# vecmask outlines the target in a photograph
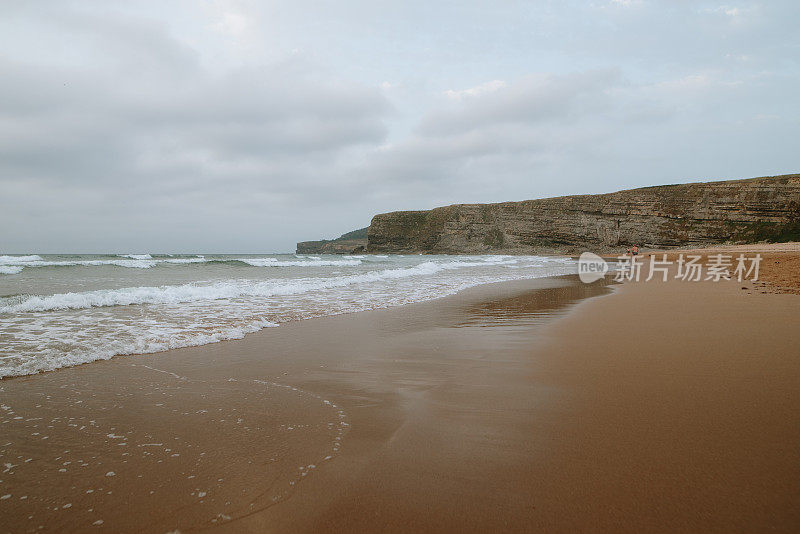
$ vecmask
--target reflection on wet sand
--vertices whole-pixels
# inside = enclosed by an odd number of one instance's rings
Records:
[[[469,326],[526,326],[542,324],[546,321],[567,314],[570,305],[586,298],[608,293],[610,289],[605,279],[589,284],[581,283],[570,277],[561,277],[565,284],[554,287],[544,288],[534,292],[529,291],[510,295],[502,298],[480,302],[469,306],[466,311],[467,318],[454,326],[460,327]]]

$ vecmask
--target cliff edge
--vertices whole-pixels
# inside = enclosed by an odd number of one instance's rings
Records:
[[[800,240],[800,174],[715,182],[655,186],[595,195],[580,195],[514,202],[487,204],[460,204],[423,211],[401,211],[376,215],[367,230],[367,251],[377,253],[440,253],[444,254],[529,253],[569,253],[581,250],[614,251],[634,243],[654,247],[701,246],[730,242],[735,243]]]

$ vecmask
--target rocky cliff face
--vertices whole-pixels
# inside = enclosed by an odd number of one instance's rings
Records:
[[[613,251],[634,243],[654,247],[699,246],[728,242],[783,241],[800,238],[800,174],[730,181],[657,186],[597,195],[581,195],[515,202],[453,205],[426,211],[409,211],[380,214],[373,218],[367,232],[369,252],[474,253],[510,253],[575,252],[580,250]]]

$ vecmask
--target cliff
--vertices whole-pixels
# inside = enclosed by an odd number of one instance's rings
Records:
[[[367,243],[367,227],[361,229],[352,231],[332,240],[325,240],[298,242],[297,244],[296,253],[301,254],[349,254],[365,251]]]
[[[581,195],[494,204],[460,204],[423,211],[403,211],[375,215],[367,231],[369,253],[509,253],[576,252],[580,250],[613,251],[634,243],[655,247],[700,246],[729,242],[738,243],[800,239],[800,174],[716,182],[656,186],[596,195]]]

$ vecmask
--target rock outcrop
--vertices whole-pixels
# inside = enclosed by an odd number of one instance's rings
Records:
[[[298,242],[296,249],[296,254],[348,254],[364,252],[367,245],[366,228],[362,228],[342,235],[338,238],[331,240],[325,240]]]
[[[367,231],[367,251],[378,253],[517,253],[576,252],[580,250],[615,251],[634,243],[654,247],[701,246],[730,242],[784,241],[800,239],[800,174],[740,180],[656,186],[596,195],[583,195],[490,204],[460,204],[423,211],[403,211],[375,215]]]

